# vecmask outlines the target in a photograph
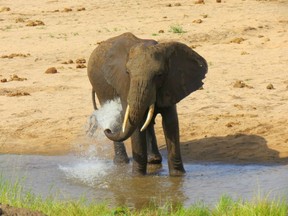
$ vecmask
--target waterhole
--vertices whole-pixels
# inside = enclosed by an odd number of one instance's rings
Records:
[[[135,208],[140,208],[152,203],[165,204],[166,202],[181,203],[187,207],[192,204],[199,201],[211,206],[218,202],[221,196],[228,195],[234,199],[241,198],[247,200],[251,200],[257,198],[274,199],[288,197],[288,165],[236,165],[208,163],[195,164],[189,163],[184,164],[187,174],[183,177],[169,177],[168,172],[167,161],[164,161],[162,167],[149,167],[149,175],[142,177],[136,177],[131,174],[131,164],[121,166],[117,166],[113,164],[112,160],[102,159],[95,157],[87,157],[71,155],[61,156],[17,155],[0,155],[0,170],[3,178],[11,181],[15,181],[24,178],[21,182],[25,189],[44,197],[51,195],[61,200],[75,200],[85,196],[87,201],[97,203],[106,202],[113,206],[124,205]]]

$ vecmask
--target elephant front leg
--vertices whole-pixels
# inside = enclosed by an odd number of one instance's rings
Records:
[[[169,171],[170,175],[174,176],[183,175],[185,172],[181,156],[180,148],[179,133],[179,126],[176,105],[174,105],[174,106],[163,109],[161,113],[162,117],[162,123],[166,141],[168,153],[168,161]]]
[[[113,160],[115,164],[120,164],[129,163],[129,159],[127,154],[125,146],[123,142],[114,142],[114,151],[115,153],[114,160]]]
[[[140,132],[139,128],[137,128],[131,137],[132,147],[133,162],[133,166],[132,170],[133,174],[138,175],[145,175],[147,171],[147,152],[146,133],[144,132]]]
[[[157,142],[154,129],[154,124],[152,123],[151,122],[146,131],[146,138],[148,149],[148,163],[153,164],[161,164],[162,160],[162,158],[157,145]]]

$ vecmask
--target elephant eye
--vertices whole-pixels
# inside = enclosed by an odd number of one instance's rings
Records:
[[[126,74],[130,75],[130,73],[127,69],[126,72]]]
[[[164,77],[163,74],[164,73],[158,73],[158,75],[157,73],[155,77],[156,85],[160,86],[163,81],[164,78],[162,77]]]

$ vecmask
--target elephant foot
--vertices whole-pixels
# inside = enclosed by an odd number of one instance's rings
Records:
[[[128,164],[130,160],[129,160],[128,156],[122,156],[116,155],[113,160],[114,164],[119,165],[124,164]]]
[[[151,164],[161,164],[162,163],[162,159],[161,155],[158,155],[154,154],[152,155],[148,155],[148,163]]]
[[[172,169],[174,170],[169,170],[169,175],[172,176],[184,176],[186,172],[185,172],[184,168],[183,170]]]
[[[133,176],[143,176],[147,174],[147,164],[145,164],[139,165],[137,162],[133,161],[132,172]]]

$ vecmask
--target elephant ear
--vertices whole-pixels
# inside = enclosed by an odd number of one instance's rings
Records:
[[[151,40],[143,40],[138,38],[131,33],[125,33],[121,35],[107,41],[107,45],[106,49],[108,50],[105,56],[105,62],[103,62],[102,71],[107,82],[109,84],[115,89],[117,95],[125,98],[127,96],[129,88],[130,80],[129,76],[126,72],[126,64],[128,57],[130,51],[132,47],[138,44],[143,44],[147,46],[154,45],[158,42]]]
[[[205,74],[207,73],[208,67],[205,59],[198,54],[186,45],[181,43],[174,42],[172,43],[167,43],[159,44],[160,48],[160,55],[164,56],[166,62],[166,66],[165,70],[168,72],[164,78],[164,81],[157,94],[157,105],[161,107],[171,106],[171,105],[175,104],[194,91],[198,90],[203,84],[202,80],[205,78]]]

